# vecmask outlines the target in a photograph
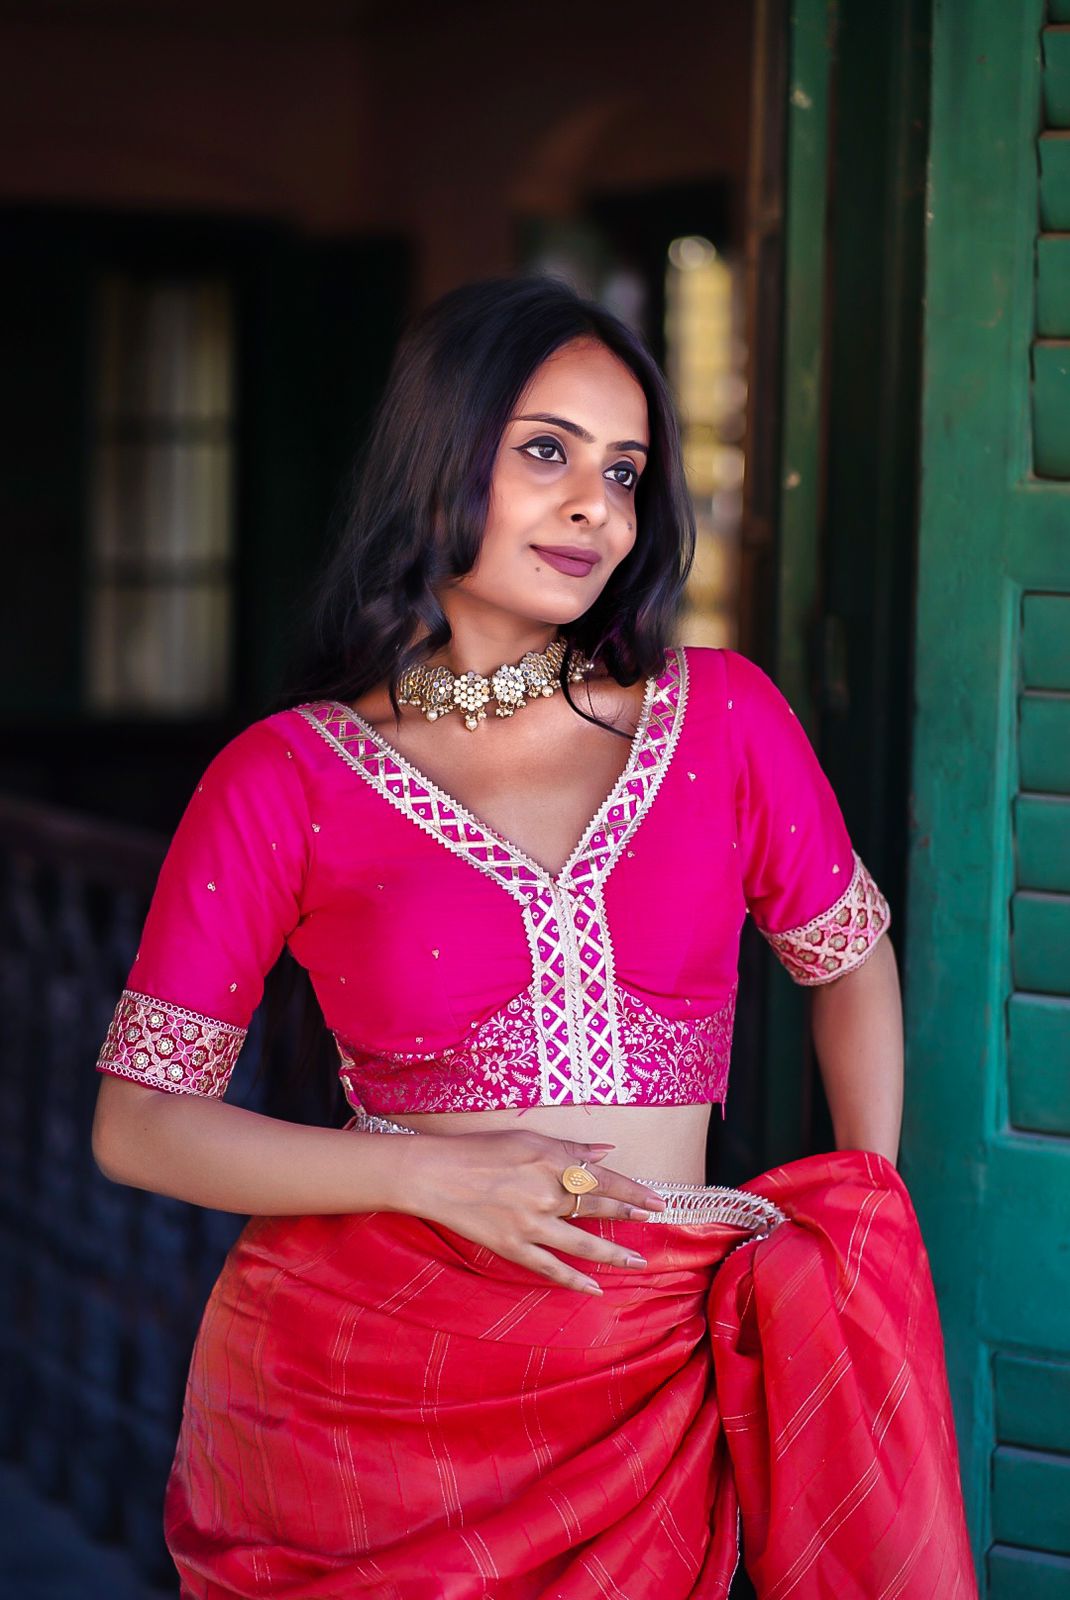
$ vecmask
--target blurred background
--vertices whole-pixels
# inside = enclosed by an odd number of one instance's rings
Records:
[[[404,318],[457,283],[520,268],[563,276],[640,330],[668,375],[680,412],[699,539],[681,639],[742,649],[774,675],[810,731],[862,856],[889,897],[907,1004],[908,1102],[902,1165],[923,1222],[941,1302],[971,1522],[985,1593],[996,1600],[1070,1597],[1070,614],[1070,8],[1069,0],[704,0],[596,0],[560,13],[471,0],[5,0],[0,13],[0,515],[5,626],[0,631],[0,856],[5,930],[0,1078],[0,1370],[0,1596],[153,1598],[177,1592],[159,1526],[191,1344],[207,1293],[241,1221],[106,1183],[91,1163],[94,1068],[170,833],[211,755],[270,704],[352,455],[364,436]],[[806,1003],[747,925],[728,1117],[711,1132],[711,1179],[728,1183],[832,1141],[808,1036]],[[271,1068],[302,1032],[285,954],[270,982],[286,1021],[269,1037],[258,1012],[229,1094],[246,1105],[308,1120],[342,1120],[327,1053],[318,1086],[300,1106],[281,1099]]]

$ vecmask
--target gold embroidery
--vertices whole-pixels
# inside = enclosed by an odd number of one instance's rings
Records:
[[[770,945],[795,982],[810,986],[830,981],[860,966],[867,958],[891,921],[888,903],[858,855],[853,852],[854,869],[846,891],[827,911],[807,924],[778,933],[763,932]]]
[[[106,1071],[174,1092],[221,1096],[225,1091],[248,1029],[124,988],[97,1060],[97,1070]]]
[[[540,1093],[539,1019],[528,991],[521,992],[483,1022],[470,1021],[468,1035],[455,1044],[428,1050],[381,1050],[335,1035],[343,1087],[350,1104],[357,1110],[370,1101],[380,1113],[486,1109],[546,1104]],[[736,992],[735,985],[712,1012],[669,1019],[618,983],[614,995],[622,1069],[617,1103],[654,1104],[723,1103],[726,1096]]]

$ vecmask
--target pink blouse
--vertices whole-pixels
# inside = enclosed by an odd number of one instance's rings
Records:
[[[683,646],[669,651],[664,674],[647,682],[642,715],[623,770],[560,872],[552,874],[436,786],[345,704],[318,700],[262,718],[235,736],[210,762],[186,808],[163,862],[134,961],[98,1058],[98,1069],[172,1092],[223,1095],[270,969],[286,944],[308,974],[337,1045],[341,1078],[351,1106],[380,1114],[580,1103],[683,1104],[725,1101],[742,922],[748,910],[796,983],[830,982],[862,964],[890,923],[888,905],[851,845],[839,806],[802,727],[766,673],[734,651]]]

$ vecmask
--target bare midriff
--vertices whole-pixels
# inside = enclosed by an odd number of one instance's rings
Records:
[[[706,1182],[706,1141],[711,1107],[707,1105],[652,1106],[570,1105],[479,1111],[391,1114],[390,1120],[419,1132],[445,1135],[506,1130],[529,1130],[563,1140],[612,1143],[615,1147],[600,1164],[633,1178],[700,1184]]]

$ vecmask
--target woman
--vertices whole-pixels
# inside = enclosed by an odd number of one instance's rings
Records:
[[[476,283],[445,295],[406,330],[359,470],[349,520],[321,587],[308,673],[286,707],[244,729],[209,764],[174,835],[101,1059],[94,1154],[112,1179],[251,1217],[212,1291],[194,1353],[164,1516],[185,1596],[390,1597],[717,1597],[729,1592],[741,1510],[748,1566],[762,1595],[967,1595],[970,1584],[939,1335],[923,1251],[895,1171],[902,1089],[901,1015],[886,903],[856,854],[808,740],[769,678],[738,654],[669,644],[694,535],[673,408],[657,364],[624,324],[554,280],[521,277]],[[795,980],[814,986],[814,1034],[841,1154],[767,1174],[744,1192],[704,1186],[709,1108],[725,1101],[740,926],[748,908]],[[311,975],[355,1114],[344,1129],[291,1126],[221,1100],[262,986],[284,943]]]

